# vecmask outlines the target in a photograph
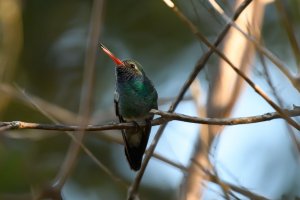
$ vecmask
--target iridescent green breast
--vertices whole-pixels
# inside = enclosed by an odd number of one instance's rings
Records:
[[[123,118],[135,120],[136,119],[148,118],[149,111],[153,108],[157,108],[157,93],[151,82],[148,79],[144,80],[132,79],[121,83],[117,83],[117,91],[119,95],[119,110],[120,114]]]

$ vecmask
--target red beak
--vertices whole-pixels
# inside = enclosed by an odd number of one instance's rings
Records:
[[[100,43],[100,46],[105,53],[118,65],[116,66],[124,66],[124,63],[118,58],[111,53],[104,45]]]

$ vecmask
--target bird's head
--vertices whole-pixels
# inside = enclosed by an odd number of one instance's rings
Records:
[[[117,76],[123,76],[121,77],[127,80],[133,77],[138,78],[143,78],[144,76],[144,72],[140,63],[136,61],[131,59],[123,60],[123,61],[118,58],[102,44],[100,44],[100,46],[105,53],[115,62],[116,66],[116,67]]]

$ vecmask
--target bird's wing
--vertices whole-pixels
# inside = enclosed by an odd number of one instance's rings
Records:
[[[115,112],[116,116],[118,116],[120,120],[120,122],[123,122],[125,120],[121,119],[123,120],[121,121],[120,117],[118,104],[119,100],[119,93],[116,91],[115,90],[114,97],[114,102]]]
[[[120,116],[119,109],[119,104],[118,106],[119,100],[119,93],[116,91],[115,90],[114,97],[114,101],[115,113],[118,118],[119,118],[119,122],[121,123],[125,122],[125,121],[121,115]],[[125,150],[128,144],[128,142],[126,137],[125,130],[123,129],[121,129],[123,140],[125,144],[124,144],[125,146]]]
[[[114,101],[115,113],[118,118],[119,118],[119,122],[121,123],[125,122],[125,121],[121,115],[120,116],[119,109],[119,104],[118,106],[119,100],[119,95],[117,91],[115,91],[114,96]],[[126,136],[125,132],[126,133],[124,129],[121,129],[123,140],[125,144],[124,143],[125,147],[125,150],[127,146],[128,144],[128,142]]]
[[[119,118],[119,122],[125,122],[125,121],[121,115],[120,116],[119,109],[119,104],[118,106],[119,100],[119,95],[117,91],[115,91],[114,96],[114,101],[115,113],[118,118]],[[121,130],[122,134],[123,140],[125,144],[124,143],[125,147],[126,148],[128,144],[128,142],[126,136],[125,131],[124,129]]]

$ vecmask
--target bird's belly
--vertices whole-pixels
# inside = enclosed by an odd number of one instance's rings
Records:
[[[140,145],[142,137],[142,133],[137,131],[138,132],[127,133],[127,137],[128,141],[130,147],[138,147]]]

